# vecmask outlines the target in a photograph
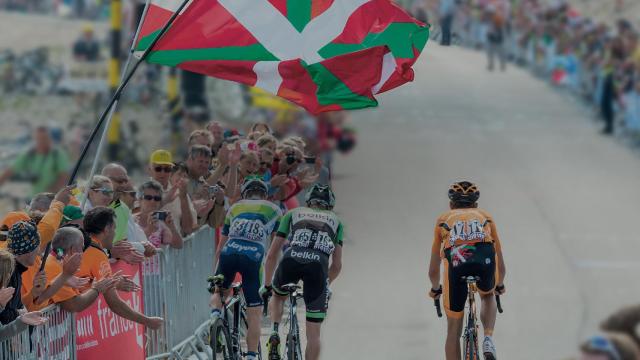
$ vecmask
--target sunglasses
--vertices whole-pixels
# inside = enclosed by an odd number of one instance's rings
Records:
[[[161,172],[170,173],[173,171],[173,167],[171,166],[155,166],[154,168],[155,172]]]
[[[99,188],[95,189],[92,189],[93,191],[101,193],[103,195],[108,196],[112,196],[114,192],[112,189],[104,188]]]
[[[163,199],[162,198],[161,196],[143,195],[142,198],[145,200],[149,201],[153,200],[154,201],[159,202]]]
[[[602,353],[606,354],[610,356],[615,360],[620,360],[621,356],[617,350],[613,345],[610,340],[602,336],[594,336],[588,340],[585,346],[584,345],[584,350]]]

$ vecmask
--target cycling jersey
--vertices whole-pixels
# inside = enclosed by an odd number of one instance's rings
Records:
[[[476,283],[481,294],[491,293],[495,289],[496,275],[496,255],[500,250],[500,242],[494,221],[490,214],[482,209],[472,208],[451,210],[441,215],[436,223],[432,248],[432,253],[444,257],[444,285],[443,289],[444,305],[448,318],[462,318],[467,296],[467,284],[460,279],[465,276],[477,276],[481,279]]]
[[[241,273],[243,292],[248,307],[262,306],[263,301],[259,294],[259,289],[262,282],[262,261],[264,256],[265,248],[271,234],[275,232],[282,214],[281,210],[273,203],[263,200],[241,200],[233,205],[229,210],[225,219],[225,225],[221,233],[229,238],[222,249],[219,260],[216,275],[224,275],[224,281],[222,287],[226,289],[230,286],[235,277],[236,273]]]
[[[243,240],[262,244],[263,248],[267,244],[269,237],[278,227],[279,221],[282,215],[282,211],[274,203],[264,200],[240,200],[233,205],[228,211],[225,220],[222,234],[228,236],[229,240]]]
[[[441,215],[438,219],[435,226],[432,250],[434,254],[438,253],[443,254],[443,251],[455,247],[471,245],[481,242],[495,243],[496,251],[500,251],[500,243],[495,224],[491,215],[484,210],[476,208],[453,209]]]
[[[282,219],[277,235],[289,239],[290,246],[285,252],[275,272],[272,285],[274,292],[280,295],[287,295],[280,288],[289,283],[296,283],[302,280],[304,285],[304,298],[306,309],[306,320],[312,322],[323,322],[328,307],[329,281],[329,257],[334,251],[336,246],[343,246],[343,225],[332,211],[318,210],[303,207],[290,210]]]
[[[287,238],[291,247],[297,247],[316,250],[328,256],[332,254],[336,245],[342,245],[343,241],[343,225],[337,217],[332,211],[320,210],[316,210],[305,207],[300,207],[290,211],[283,217],[278,230],[278,235]]]

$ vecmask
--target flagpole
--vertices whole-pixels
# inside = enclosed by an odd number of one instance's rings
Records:
[[[87,142],[83,148],[79,158],[76,163],[70,176],[67,185],[73,184],[78,173],[80,167],[86,155],[91,144],[95,138],[99,130],[107,118],[112,119],[114,107],[118,102],[122,93],[140,65],[149,55],[157,43],[167,31],[177,17],[191,0],[184,0],[166,23],[152,42],[143,53],[138,61],[134,65],[130,72],[122,79],[121,83],[116,90],[91,133]],[[102,149],[99,148],[92,166],[92,172],[95,172],[98,157]],[[103,143],[108,126],[105,127],[101,141]],[[126,68],[131,60],[133,52],[130,52]],[[133,39],[132,49],[135,49],[135,44],[136,38]],[[142,23],[142,18],[138,27],[139,31]]]
[[[96,173],[99,160],[103,152],[105,141],[106,143],[107,134],[113,119],[115,113],[119,104],[119,100],[117,98],[109,112],[96,152],[88,179],[89,183]],[[131,44],[130,50],[120,76],[120,82],[122,82],[128,70],[134,54],[136,42],[137,40],[151,0],[146,0],[144,9],[134,35]],[[86,202],[88,198],[89,186],[84,189],[84,196],[82,200],[81,208],[84,209]]]

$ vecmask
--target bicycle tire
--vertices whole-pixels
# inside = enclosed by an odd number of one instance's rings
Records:
[[[478,344],[477,339],[475,333],[474,335],[472,330],[465,338],[464,350],[463,359],[466,360],[480,360],[479,355]]]
[[[236,356],[233,353],[233,349],[231,343],[231,339],[228,328],[224,324],[223,319],[218,319],[210,326],[209,346],[211,347],[214,360],[236,360]]]
[[[286,345],[287,360],[302,360],[302,358],[298,356],[297,345],[297,341],[294,335],[288,333],[287,338],[287,347]]]

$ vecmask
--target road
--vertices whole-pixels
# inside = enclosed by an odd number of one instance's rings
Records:
[[[348,227],[343,272],[333,287],[334,296],[324,330],[324,359],[444,359],[445,321],[436,317],[432,301],[426,298],[428,257],[435,218],[448,207],[446,192],[449,184],[456,179],[471,179],[481,188],[480,204],[494,215],[502,241],[507,265],[507,294],[502,301],[506,312],[499,316],[495,337],[500,359],[562,359],[574,354],[579,341],[596,330],[598,322],[619,306],[639,301],[640,290],[634,275],[640,268],[636,253],[638,235],[633,229],[638,220],[640,160],[628,147],[602,136],[584,108],[523,71],[512,67],[505,73],[487,73],[483,54],[429,43],[416,69],[416,81],[382,98],[380,108],[352,114],[361,140],[353,155],[335,161],[337,209]]]

